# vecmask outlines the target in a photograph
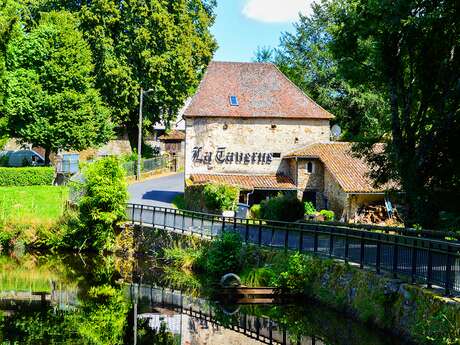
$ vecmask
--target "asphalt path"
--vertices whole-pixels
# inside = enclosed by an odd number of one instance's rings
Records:
[[[155,178],[132,184],[127,188],[130,195],[130,203],[132,203],[162,207],[172,207],[172,200],[178,195],[183,194],[184,190],[184,173],[179,173],[177,174],[169,175]]]

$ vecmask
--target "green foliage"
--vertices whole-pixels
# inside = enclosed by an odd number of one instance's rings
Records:
[[[269,286],[272,280],[274,279],[275,273],[270,267],[255,267],[253,268],[248,268],[243,271],[240,275],[241,281],[244,285],[252,287],[264,287]]]
[[[54,180],[54,176],[55,172],[53,167],[26,167],[12,168],[0,167],[0,186],[21,186],[52,185]]]
[[[328,221],[334,221],[334,219],[335,215],[333,211],[329,210],[322,210],[318,213],[320,213],[320,215],[324,216],[325,220]]]
[[[318,269],[319,266],[317,261],[320,260],[308,255],[304,255],[299,253],[295,253],[289,257],[286,270],[282,272],[278,275],[274,276],[271,283],[276,287],[290,292],[296,294],[303,294],[308,295],[312,284],[316,280],[320,278],[320,272],[321,268]]]
[[[127,6],[122,0],[102,0],[94,2],[45,1],[33,2],[29,9],[37,18],[40,12],[47,12],[53,9],[63,9],[73,12],[78,18],[78,28],[84,35],[86,41],[90,46],[94,63],[97,67],[94,72],[97,86],[104,101],[112,110],[112,118],[115,123],[128,133],[132,148],[137,147],[137,129],[140,86],[152,90],[144,99],[145,128],[159,120],[172,121],[188,96],[192,94],[212,57],[217,45],[209,30],[213,23],[215,2],[207,0],[190,0],[134,2]]]
[[[307,202],[304,203],[304,207],[305,215],[311,215],[316,214],[317,211],[312,202],[307,201]]]
[[[260,219],[261,217],[261,205],[259,204],[255,204],[251,206],[250,210],[250,214],[252,219]]]
[[[49,163],[49,154],[60,150],[81,150],[108,142],[112,134],[109,109],[102,104],[98,91],[94,88],[92,56],[89,45],[84,41],[82,33],[77,29],[77,22],[72,14],[63,11],[59,12],[42,13],[37,25],[25,30],[25,28],[9,43],[7,59],[7,83],[4,109],[8,118],[8,128],[11,135],[25,142],[45,148],[45,163]]]
[[[176,345],[180,340],[176,341],[173,333],[168,331],[166,323],[161,322],[159,329],[152,329],[149,324],[149,319],[142,319],[138,321],[138,330],[137,334],[138,338],[138,345],[149,345],[153,344],[160,345]]]
[[[185,208],[189,210],[219,213],[228,210],[236,210],[240,191],[238,187],[222,184],[210,184],[198,185],[192,185],[186,186],[184,196],[185,204]]]
[[[183,194],[178,194],[180,195],[176,195],[172,201],[173,206],[178,209],[182,209],[182,210],[186,209],[186,204],[185,199]]]
[[[215,277],[219,277],[227,273],[231,273],[238,272],[241,264],[240,260],[242,245],[241,237],[236,233],[226,232],[219,238],[212,242],[208,250],[204,253],[206,260],[204,265],[207,273]]]
[[[203,191],[204,199],[206,208],[210,210],[223,211],[229,210],[233,211],[236,210],[240,191],[238,187],[222,184],[205,184]]]
[[[278,196],[265,200],[261,204],[261,210],[260,214],[263,219],[289,222],[296,221],[303,218],[304,212],[304,207],[301,201],[299,201],[294,193],[282,194],[281,192]]]
[[[80,213],[80,217],[83,227],[80,231],[84,237],[86,246],[99,250],[110,249],[113,245],[115,237],[115,229],[118,223],[126,218],[125,208],[128,196],[124,170],[115,157],[107,157],[96,161],[88,165],[84,168],[83,173],[85,180],[82,187],[85,195],[79,201],[78,206]]]
[[[203,254],[202,248],[199,246],[192,246],[184,248],[178,244],[176,244],[171,247],[163,249],[163,254],[164,258],[169,262],[171,262],[174,267],[186,270],[190,270],[194,267],[197,267],[197,262]]]

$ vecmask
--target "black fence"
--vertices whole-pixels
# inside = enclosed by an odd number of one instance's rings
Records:
[[[212,239],[219,236],[224,232],[238,232],[245,243],[303,252],[308,252],[327,257],[341,259],[347,262],[359,264],[360,268],[372,269],[378,273],[382,271],[391,272],[396,277],[400,275],[410,278],[412,283],[425,284],[429,287],[435,286],[443,288],[446,294],[460,293],[460,243],[456,241],[449,241],[357,229],[353,227],[315,223],[288,223],[227,217],[196,212],[134,204],[127,204],[127,214],[131,222],[141,225],[148,225],[180,233],[194,234]]]

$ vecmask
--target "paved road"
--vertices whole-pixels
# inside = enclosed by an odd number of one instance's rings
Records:
[[[131,184],[128,189],[130,196],[130,203],[135,203],[163,207],[172,207],[172,200],[178,195],[184,192],[184,173],[177,173],[179,174],[170,175],[156,178],[137,183]]]

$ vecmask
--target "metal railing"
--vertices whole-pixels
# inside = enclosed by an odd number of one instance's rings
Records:
[[[219,236],[224,232],[238,232],[245,243],[310,253],[343,260],[347,262],[358,264],[360,268],[372,269],[378,273],[382,271],[391,272],[395,277],[400,276],[409,277],[412,283],[427,284],[428,287],[436,286],[444,288],[446,293],[460,292],[460,243],[456,241],[448,241],[412,236],[374,232],[348,227],[344,224],[334,225],[315,223],[288,223],[228,217],[197,212],[135,204],[127,204],[127,213],[129,220],[140,225],[148,225],[180,233],[194,234],[212,239]]]
[[[148,172],[160,169],[168,168],[169,164],[169,158],[166,156],[161,156],[149,159],[143,159],[141,162],[141,172]],[[137,171],[137,162],[133,161],[123,163],[122,165],[126,172],[128,176],[132,176],[136,175]]]

